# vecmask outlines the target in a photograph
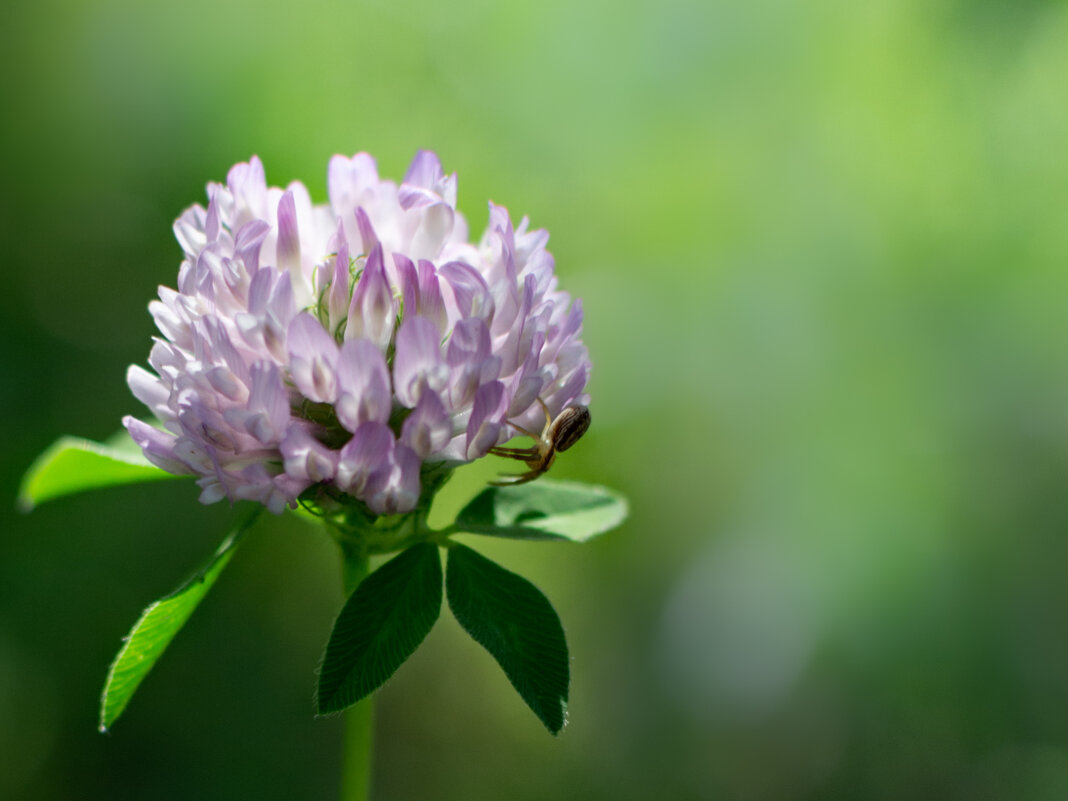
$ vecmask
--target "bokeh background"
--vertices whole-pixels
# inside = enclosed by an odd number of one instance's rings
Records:
[[[1051,0],[752,0],[546,0],[526,6],[480,0],[430,2],[15,0],[0,23],[0,255],[0,418],[4,423],[0,484],[0,799],[336,799],[341,721],[313,719],[314,670],[341,597],[332,543],[305,524],[284,518],[258,528],[109,736],[95,733],[96,698],[109,661],[143,605],[177,585],[216,546],[231,512],[199,506],[185,482],[101,491],[15,514],[17,480],[36,454],[63,432],[104,439],[138,406],[123,384],[126,364],[146,361],[153,327],[145,307],[158,284],[173,285],[180,254],[169,224],[233,164],[258,153],[274,185],[301,178],[322,202],[328,156],[367,149],[396,180],[418,147],[433,148],[460,178],[460,207],[480,231],[490,197],[548,229],[562,284],[585,301],[594,427],[553,473],[608,484],[631,497],[633,514],[624,528],[582,548],[479,541],[479,548],[542,586],[563,617],[573,654],[572,721],[558,740],[547,735],[488,656],[445,613],[426,643],[378,695],[375,799],[680,799],[1068,799],[1068,30],[1068,4]],[[453,510],[503,464],[462,470],[442,500]]]

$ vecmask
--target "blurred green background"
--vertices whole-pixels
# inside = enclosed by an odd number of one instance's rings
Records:
[[[153,326],[145,307],[158,284],[174,285],[180,255],[169,224],[234,163],[259,154],[275,186],[300,178],[322,202],[328,156],[367,149],[396,180],[417,148],[433,148],[460,178],[460,207],[480,232],[488,197],[549,230],[562,285],[585,301],[594,428],[553,470],[627,492],[633,513],[626,527],[584,548],[479,541],[480,549],[541,585],[562,615],[573,653],[572,721],[558,740],[547,735],[488,656],[445,614],[425,644],[378,695],[375,799],[414,799],[1068,799],[1068,56],[1068,4],[1035,0],[753,0],[399,3],[15,0],[0,24],[2,122],[0,404],[4,428],[0,553],[0,799],[335,799],[341,721],[313,719],[314,670],[341,598],[335,554],[325,536],[289,518],[259,528],[108,737],[95,733],[96,698],[109,661],[143,604],[176,586],[218,543],[230,510],[200,506],[184,481],[78,496],[20,516],[13,509],[17,480],[36,454],[63,432],[104,439],[139,405],[123,384],[126,364],[146,362]],[[471,466],[449,486],[443,505],[454,508],[504,464]]]

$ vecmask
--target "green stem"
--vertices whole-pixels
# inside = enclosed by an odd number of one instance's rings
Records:
[[[373,745],[373,697],[369,696],[346,710],[344,714],[341,789],[341,801],[367,801],[370,796],[370,787]],[[369,560],[367,556],[342,544],[342,579],[346,598],[350,595],[369,572]]]
[[[345,723],[341,788],[341,801],[367,801],[370,797],[373,736],[373,697],[367,697],[344,712]]]

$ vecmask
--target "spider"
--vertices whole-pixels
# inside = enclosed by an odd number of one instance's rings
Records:
[[[499,481],[489,482],[494,486],[504,486],[521,484],[534,480],[549,470],[555,459],[556,453],[565,451],[581,438],[591,424],[590,410],[584,406],[567,407],[553,420],[545,401],[538,397],[537,401],[544,412],[546,423],[540,435],[512,423],[514,428],[535,440],[535,446],[528,448],[515,448],[493,447],[488,452],[492,454],[525,462],[529,469],[527,473],[504,475]]]

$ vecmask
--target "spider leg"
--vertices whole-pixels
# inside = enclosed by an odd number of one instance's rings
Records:
[[[524,460],[528,458],[539,456],[540,449],[536,447],[528,448],[512,448],[494,447],[489,449],[489,453],[495,455],[499,456]]]
[[[553,421],[549,409],[540,396],[539,395],[536,399],[545,414],[546,424],[543,434],[547,434],[551,427]]]
[[[542,438],[542,434],[536,434],[512,422],[508,422],[508,426],[509,425],[524,435],[530,437],[536,441],[540,441]]]
[[[491,486],[511,486],[526,483],[539,477],[545,471],[539,470],[532,470],[523,474],[512,474],[502,475],[498,481],[489,482]]]

